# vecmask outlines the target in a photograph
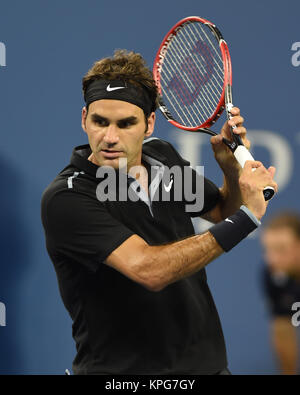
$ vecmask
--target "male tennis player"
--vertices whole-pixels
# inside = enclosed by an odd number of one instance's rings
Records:
[[[263,268],[263,289],[266,297],[267,305],[270,315],[270,329],[271,341],[273,348],[280,370],[282,374],[299,374],[299,342],[297,329],[293,324],[292,316],[296,313],[292,309],[293,305],[300,302],[300,215],[296,212],[282,212],[269,219],[263,228],[261,239],[264,250],[264,258],[265,264]]]
[[[257,227],[266,210],[266,205],[262,192],[267,184],[278,189],[273,179],[275,168],[265,169],[260,162],[248,162],[242,171],[232,154],[222,142],[222,136],[213,137],[211,141],[216,159],[224,174],[225,180],[223,187],[219,189],[210,181],[204,178],[204,206],[196,212],[187,212],[185,198],[175,199],[178,177],[166,182],[162,181],[163,174],[174,165],[186,175],[182,185],[186,188],[187,180],[195,187],[200,177],[168,142],[150,137],[154,131],[157,93],[151,72],[140,55],[132,52],[117,51],[113,58],[106,58],[96,62],[83,79],[83,91],[86,104],[82,111],[82,128],[87,133],[89,144],[77,147],[73,151],[70,164],[64,168],[44,192],[42,202],[42,218],[46,236],[47,249],[56,270],[62,299],[73,321],[73,336],[76,342],[77,354],[73,364],[73,372],[79,374],[228,374],[224,340],[218,315],[206,281],[205,265],[231,249]],[[233,108],[233,119],[223,127],[222,134],[230,139],[229,125],[237,125],[236,131],[249,146],[239,109]],[[215,223],[208,232],[196,236],[190,218],[200,216]],[[124,185],[119,176],[125,169],[118,165],[125,160],[126,188],[131,199],[124,199]],[[104,169],[113,169],[116,176],[111,183],[106,181],[112,174],[100,172]],[[159,196],[168,193],[169,199],[151,199],[157,191]],[[129,173],[134,167],[140,169],[133,178]],[[103,199],[104,194],[110,195],[110,199]]]

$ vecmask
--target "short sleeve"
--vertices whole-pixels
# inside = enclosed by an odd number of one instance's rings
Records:
[[[66,257],[86,266],[92,271],[96,271],[101,263],[117,248],[127,239],[135,233],[129,229],[112,216],[101,202],[86,195],[81,193],[76,193],[72,191],[65,190],[58,192],[49,198],[44,196],[42,200],[42,220],[46,236],[47,249],[51,257],[57,256]]]

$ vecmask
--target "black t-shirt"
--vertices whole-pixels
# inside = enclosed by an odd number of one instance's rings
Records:
[[[263,289],[266,296],[267,307],[269,311],[272,316],[286,316],[290,317],[296,312],[292,310],[293,304],[300,301],[300,280],[287,274],[281,273],[272,273],[268,266],[264,262],[262,271]]]
[[[91,153],[89,145],[74,148],[70,163],[45,190],[42,199],[42,219],[45,232],[47,249],[56,270],[60,292],[64,303],[73,321],[73,336],[76,342],[77,354],[73,364],[74,374],[214,374],[227,366],[226,354],[223,335],[217,311],[206,281],[206,274],[204,269],[193,275],[170,285],[159,292],[151,292],[103,263],[107,256],[133,234],[139,235],[150,245],[158,245],[179,240],[194,234],[191,216],[201,215],[215,207],[220,197],[218,188],[209,180],[204,179],[205,199],[203,210],[187,214],[185,202],[170,198],[169,202],[156,200],[149,204],[140,198],[136,201],[99,201],[97,170],[101,169],[86,159]],[[152,164],[159,163],[168,167],[189,165],[168,142],[158,139],[150,139],[143,144],[143,161]],[[159,182],[157,188],[175,189],[175,179],[169,183]],[[191,168],[193,184],[199,175]],[[128,178],[128,185],[133,181]]]

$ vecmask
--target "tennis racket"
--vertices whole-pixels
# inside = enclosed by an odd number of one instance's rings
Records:
[[[162,113],[169,122],[181,130],[206,133],[213,136],[218,134],[209,129],[218,119],[225,108],[228,120],[232,118],[230,111],[233,107],[232,98],[232,73],[230,53],[227,45],[221,33],[215,25],[205,19],[195,16],[185,18],[180,21],[170,30],[161,43],[154,62],[153,74],[158,88],[159,96],[159,107]],[[228,146],[242,168],[247,160],[255,160],[248,150],[244,145],[240,136],[234,133],[234,128],[232,128],[232,142],[223,137],[223,142]],[[273,187],[267,186],[263,191],[266,202],[274,196],[275,191]]]

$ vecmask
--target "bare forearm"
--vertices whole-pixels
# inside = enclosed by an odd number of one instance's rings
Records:
[[[144,278],[151,278],[151,287],[154,290],[160,290],[166,286],[179,280],[189,276],[200,270],[224,252],[210,232],[207,232],[201,235],[197,235],[171,244],[160,246],[149,246],[146,252],[146,260],[147,264],[141,267],[139,275]]]
[[[220,207],[221,221],[231,215],[238,210],[241,205],[243,204],[242,197],[239,185],[239,173],[235,173],[230,176],[228,175],[224,176],[224,182],[223,186],[220,190],[221,196]]]
[[[220,199],[217,205],[210,211],[201,216],[204,219],[210,222],[215,224],[220,222],[236,212],[240,207],[243,203],[243,201],[239,185],[239,173],[233,172],[232,177],[224,176],[224,180],[223,187],[219,188],[220,194]]]
[[[224,251],[228,252],[258,226],[251,216],[243,208],[226,220],[210,228],[208,232],[171,243],[158,246],[151,246],[138,235],[133,235],[123,243],[108,256],[105,263],[122,273],[129,278],[134,281],[153,291],[159,291],[168,285],[191,275],[200,270],[209,263],[221,255]]]

